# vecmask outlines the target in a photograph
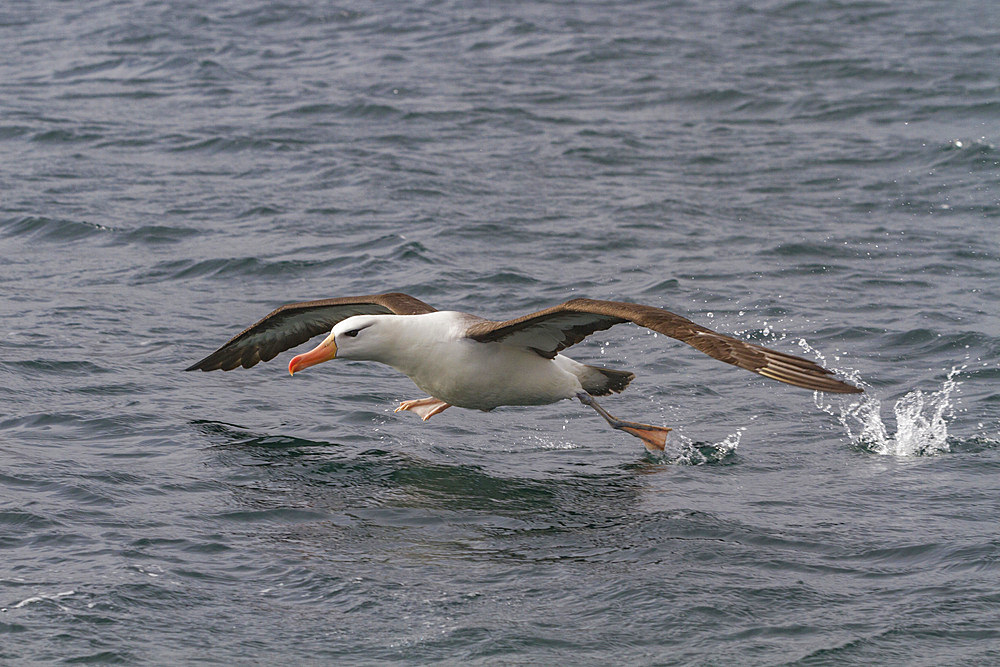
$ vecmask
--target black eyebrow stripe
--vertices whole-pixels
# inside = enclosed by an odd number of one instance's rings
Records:
[[[345,335],[348,335],[352,333],[356,336],[360,331],[373,326],[374,322],[372,322],[358,328],[354,329],[344,332]]]

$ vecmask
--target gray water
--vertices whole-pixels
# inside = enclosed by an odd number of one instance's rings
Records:
[[[1000,661],[1000,285],[1000,68],[1000,6],[993,2],[761,2],[487,3],[41,2],[0,7],[0,662],[630,664],[985,664]],[[453,408],[427,422],[392,410],[398,401],[423,396],[406,378],[375,364],[335,361],[289,378],[286,355],[252,369],[206,374],[181,371],[282,302],[403,290],[438,307],[506,319],[577,296],[636,301],[671,309],[712,328],[819,361],[867,388],[862,396],[813,395],[716,362],[677,342],[634,327],[617,326],[570,350],[578,360],[636,371],[630,390],[603,403],[613,414],[674,427],[664,456],[655,456],[575,402],[481,413]]]

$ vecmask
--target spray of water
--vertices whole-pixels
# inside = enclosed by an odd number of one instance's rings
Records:
[[[668,438],[664,451],[655,453],[647,452],[647,456],[658,463],[672,465],[688,465],[697,466],[723,463],[735,455],[742,435],[745,428],[741,428],[718,442],[697,442],[686,436],[676,431],[672,432]]]
[[[684,434],[681,429],[675,429],[668,435],[664,450],[660,452],[647,452],[647,458],[661,464],[674,465],[689,465],[696,466],[728,463],[734,457],[746,427],[739,427],[736,431],[727,435],[718,442],[696,441]],[[681,421],[672,407],[659,401],[656,397],[650,397],[651,411],[658,410],[660,414],[659,420],[650,422],[668,424]],[[757,416],[750,416],[750,421],[756,420]]]
[[[828,402],[829,395],[816,392],[815,401],[818,408],[837,418],[855,447],[880,455],[903,456],[925,456],[950,452],[948,423],[954,416],[953,395],[961,384],[956,378],[965,367],[953,367],[938,391],[927,393],[920,390],[912,390],[894,402],[893,409],[896,430],[892,433],[882,417],[882,400],[856,371],[844,373],[848,379],[865,390],[860,399],[853,401],[842,398],[835,404]],[[824,362],[823,357],[801,339],[798,345]]]
[[[704,442],[696,442],[682,434],[672,435],[663,453],[655,456],[661,462],[679,465],[701,465],[721,463],[735,454],[739,444],[744,428],[740,428],[739,430],[727,436],[721,441],[712,443]]]

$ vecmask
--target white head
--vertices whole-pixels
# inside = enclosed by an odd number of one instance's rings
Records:
[[[345,319],[336,324],[326,339],[311,351],[294,357],[289,364],[289,371],[292,375],[297,371],[336,358],[355,360],[383,361],[392,344],[392,332],[391,319],[399,316],[387,315],[357,315]]]

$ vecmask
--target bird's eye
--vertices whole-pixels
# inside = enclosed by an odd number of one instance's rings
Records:
[[[344,335],[350,337],[356,337],[361,329],[354,329],[356,330],[352,330],[345,332],[344,331]]]

